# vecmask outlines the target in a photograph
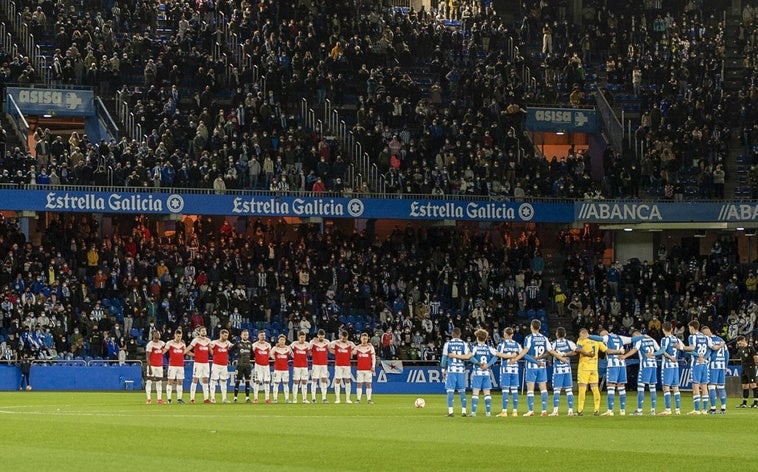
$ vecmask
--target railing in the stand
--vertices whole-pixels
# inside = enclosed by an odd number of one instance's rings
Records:
[[[15,131],[18,136],[20,142],[25,151],[29,151],[28,141],[28,137],[30,133],[30,127],[22,112],[16,103],[11,94],[7,94],[6,99],[8,100],[7,113],[11,118]]]
[[[110,139],[118,141],[119,137],[119,130],[118,126],[113,119],[105,106],[99,96],[95,96],[95,104],[97,112],[98,117],[101,118],[105,125],[106,129],[110,134]]]

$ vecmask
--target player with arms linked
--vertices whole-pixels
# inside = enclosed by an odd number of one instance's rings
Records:
[[[522,350],[522,346],[517,342],[513,340],[514,331],[512,327],[504,328],[503,336],[503,340],[497,347],[497,356],[501,359],[500,376],[500,384],[502,392],[502,410],[496,417],[508,417],[508,411],[509,395],[512,402],[512,416],[517,418],[518,414],[519,363],[510,363],[506,361],[517,357]]]
[[[444,368],[442,374],[445,381],[445,387],[447,395],[448,411],[448,416],[452,417],[454,409],[454,394],[457,389],[461,403],[461,416],[467,416],[466,385],[466,370],[465,361],[458,357],[468,355],[470,351],[468,344],[461,339],[461,332],[460,328],[456,327],[452,331],[452,338],[445,343],[443,347],[440,366]]]
[[[475,417],[477,413],[479,398],[479,394],[483,389],[485,404],[485,413],[488,418],[491,414],[491,392],[492,384],[490,374],[490,367],[498,360],[497,351],[486,343],[488,336],[488,332],[482,328],[475,331],[476,343],[467,354],[462,354],[450,353],[448,358],[468,361],[474,364],[471,374],[472,402],[470,416]]]

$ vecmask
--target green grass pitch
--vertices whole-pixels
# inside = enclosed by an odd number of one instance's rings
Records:
[[[355,471],[390,470],[407,471],[550,470],[682,470],[686,467],[704,470],[751,470],[758,458],[757,409],[735,409],[738,399],[732,399],[726,416],[630,417],[556,417],[484,418],[482,402],[478,418],[460,417],[456,399],[456,416],[449,419],[444,395],[425,395],[426,409],[414,408],[414,395],[375,395],[375,404],[245,404],[145,405],[144,393],[0,392],[0,454],[3,470],[101,471],[106,470],[290,470]],[[691,400],[687,394],[682,400],[683,413],[691,409]],[[493,414],[499,412],[500,396],[493,396]],[[563,398],[561,412],[566,412]]]

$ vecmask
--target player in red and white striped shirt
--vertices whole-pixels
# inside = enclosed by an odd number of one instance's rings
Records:
[[[316,403],[316,392],[317,382],[321,389],[322,399],[322,403],[327,403],[327,391],[329,383],[328,361],[328,357],[330,349],[330,343],[325,338],[325,331],[322,329],[317,332],[317,337],[310,342],[312,361],[312,370],[311,374],[312,384],[311,388],[312,396],[312,402]]]
[[[357,402],[360,403],[362,397],[363,385],[366,384],[366,393],[367,403],[372,404],[372,381],[376,365],[376,356],[374,346],[369,343],[369,338],[368,334],[364,332],[360,338],[361,342],[354,350],[357,360],[357,373],[356,377],[357,389]]]
[[[160,340],[160,333],[157,329],[152,332],[152,340],[145,346],[147,365],[145,388],[146,392],[146,404],[152,404],[151,394],[153,381],[155,382],[157,398],[157,404],[163,404],[162,395],[163,364],[164,360],[164,351],[165,343]]]
[[[329,350],[335,355],[335,376],[334,385],[336,398],[335,403],[339,404],[341,401],[341,385],[344,384],[346,396],[346,403],[352,403],[350,398],[352,374],[351,373],[351,360],[355,344],[348,340],[348,332],[343,330],[340,334],[340,339],[332,343]]]
[[[287,344],[287,337],[283,334],[279,334],[277,341],[277,345],[271,349],[271,357],[274,361],[273,384],[273,391],[274,403],[278,403],[278,397],[279,385],[283,383],[283,387],[286,403],[290,403],[289,392],[289,382],[290,378],[289,371],[289,360],[292,355],[292,350]]]
[[[177,403],[184,404],[182,397],[183,393],[184,369],[184,358],[186,350],[186,346],[182,339],[182,331],[178,329],[174,332],[174,339],[165,344],[164,349],[164,353],[168,352],[169,356],[169,362],[166,391],[168,403],[172,402],[172,389],[176,384]]]
[[[271,403],[270,396],[270,387],[271,375],[269,363],[270,352],[272,347],[266,340],[266,335],[265,331],[259,331],[258,336],[258,341],[253,343],[254,365],[255,372],[254,395],[253,403],[258,403],[258,395],[261,384],[263,385],[265,399],[266,403]]]
[[[298,336],[298,341],[292,343],[290,347],[292,351],[293,363],[293,402],[297,403],[298,386],[302,386],[302,393],[303,403],[310,403],[307,397],[307,386],[309,378],[308,359],[311,349],[310,344],[305,341],[306,337],[306,332],[300,332]],[[313,394],[315,395],[315,388]]]
[[[222,396],[222,403],[230,403],[227,397],[227,390],[229,375],[228,369],[229,353],[233,345],[228,339],[229,331],[223,328],[219,333],[220,338],[211,342],[210,345],[213,355],[210,382],[210,394],[211,402],[215,404],[215,399],[216,385],[219,384]]]

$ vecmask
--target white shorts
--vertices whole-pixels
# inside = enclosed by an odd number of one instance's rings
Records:
[[[227,365],[219,365],[213,364],[211,371],[211,380],[228,380],[230,376]]]
[[[276,383],[289,383],[290,375],[289,376],[289,371],[274,370],[273,375],[273,382]]]
[[[164,375],[164,370],[163,366],[148,366],[147,371],[147,377],[149,378],[153,378],[162,379]]]
[[[335,379],[343,379],[348,381],[352,380],[351,367],[347,366],[335,366],[335,373],[334,375]]]
[[[193,365],[193,378],[203,379],[207,379],[210,375],[210,365],[207,363],[201,363],[195,362]]]
[[[329,379],[328,366],[324,365],[312,365],[311,378],[315,380],[320,379]]]
[[[271,373],[270,368],[267,364],[266,366],[256,364],[254,370],[254,375],[257,382],[270,383],[271,379]]]
[[[359,383],[371,383],[373,378],[373,372],[369,370],[359,370],[356,374],[356,382]]]
[[[309,378],[309,373],[308,368],[297,367],[293,367],[293,379],[295,382],[302,381],[307,381]]]
[[[168,377],[167,375],[168,380],[184,380],[184,367],[174,366],[169,366],[168,369]]]

